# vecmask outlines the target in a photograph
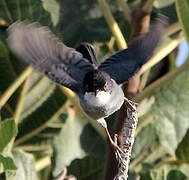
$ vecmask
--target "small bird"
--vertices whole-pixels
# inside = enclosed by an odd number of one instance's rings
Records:
[[[155,48],[156,48],[161,36],[162,31],[165,25],[161,19],[157,17],[155,21],[151,26],[150,30],[134,40],[128,47],[128,48],[117,52],[108,58],[103,62],[101,64],[97,63],[95,50],[90,44],[84,43],[79,44],[75,49],[68,47],[55,37],[51,31],[47,27],[43,27],[37,23],[29,23],[26,21],[13,23],[8,29],[8,37],[7,41],[10,48],[14,53],[39,72],[45,74],[49,79],[70,89],[78,95],[81,106],[88,116],[99,122],[103,127],[108,128],[104,119],[118,110],[119,110],[123,103],[125,98],[121,86],[121,84],[127,81],[139,70],[142,65],[146,63],[153,54]]]

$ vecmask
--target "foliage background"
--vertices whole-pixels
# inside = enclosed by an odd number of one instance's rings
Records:
[[[33,71],[24,64],[11,53],[6,44],[6,27],[18,20],[38,21],[43,25],[49,26],[65,44],[73,47],[78,43],[83,41],[92,43],[95,47],[100,61],[104,59],[117,50],[126,46],[124,39],[128,42],[133,28],[130,23],[128,10],[133,11],[141,2],[137,0],[130,0],[126,1],[118,0],[109,0],[105,7],[101,8],[106,1],[102,0],[76,0],[42,0],[7,0],[0,0],[0,106],[1,110],[0,133],[0,179],[15,180],[23,180],[52,179],[67,168],[66,178],[71,178],[71,174],[79,179],[103,179],[104,170],[109,176],[113,171],[107,164],[109,156],[106,155],[110,146],[106,146],[106,137],[103,129],[85,115],[79,107],[77,99],[74,94],[67,89],[56,85],[45,77]],[[189,145],[188,141],[189,135],[189,65],[188,61],[180,67],[175,67],[178,45],[184,37],[189,40],[189,0],[169,0],[146,0],[145,3],[149,3],[149,10],[153,6],[153,11],[160,12],[169,17],[169,23],[159,47],[151,60],[152,64],[148,63],[141,70],[142,75],[140,89],[140,93],[135,97],[135,101],[139,102],[139,123],[136,134],[136,139],[132,153],[129,179],[161,180],[165,179],[172,180],[180,180],[189,179]],[[112,19],[105,16],[109,9],[114,18],[113,21],[118,24],[118,29],[113,29],[109,23]],[[108,118],[109,127],[116,120],[114,115]],[[110,177],[104,175],[105,179],[111,179]]]

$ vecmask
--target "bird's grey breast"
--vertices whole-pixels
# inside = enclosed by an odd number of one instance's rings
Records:
[[[116,82],[112,80],[113,82],[112,92],[111,93],[103,91],[99,91],[95,96],[95,93],[93,92],[86,92],[84,95],[80,96],[80,102],[81,106],[86,113],[91,117],[94,119],[97,119],[107,117],[112,114],[116,111],[120,109],[124,101],[124,95],[122,90],[120,86],[116,84]]]

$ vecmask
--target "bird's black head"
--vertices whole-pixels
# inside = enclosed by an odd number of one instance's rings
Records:
[[[112,82],[109,76],[109,75],[104,72],[97,70],[93,70],[95,71],[91,71],[86,74],[84,80],[84,91],[87,92],[93,92],[97,93],[97,91],[102,91],[111,92]]]

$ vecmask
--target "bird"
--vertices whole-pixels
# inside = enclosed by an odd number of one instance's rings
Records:
[[[121,85],[127,81],[138,72],[142,65],[146,63],[150,59],[160,40],[165,24],[161,18],[156,18],[154,22],[151,26],[149,32],[142,34],[128,45],[128,48],[116,52],[102,62],[98,64],[96,53],[93,46],[87,43],[82,43],[74,48],[71,48],[67,46],[62,42],[52,33],[48,27],[45,27],[36,22],[20,21],[13,23],[7,30],[8,34],[7,43],[12,52],[28,64],[32,66],[35,70],[47,76],[51,80],[70,89],[77,94],[82,108],[87,115],[98,122],[105,128],[107,128],[107,124],[105,118],[109,116],[120,109],[124,102],[125,98]]]

